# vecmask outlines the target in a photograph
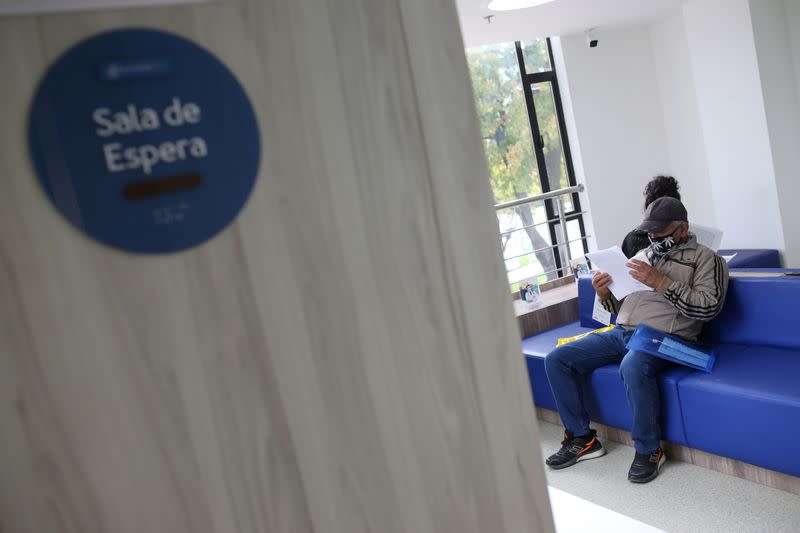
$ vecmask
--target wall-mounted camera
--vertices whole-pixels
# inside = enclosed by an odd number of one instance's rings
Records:
[[[585,33],[587,44],[589,48],[594,48],[598,46],[598,39],[595,30],[593,28],[586,31]]]

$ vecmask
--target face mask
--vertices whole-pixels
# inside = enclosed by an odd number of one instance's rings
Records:
[[[650,247],[656,259],[659,259],[668,253],[671,249],[675,247],[676,245],[673,235],[680,228],[676,228],[672,233],[666,236],[655,238],[653,238],[648,235],[651,245]]]

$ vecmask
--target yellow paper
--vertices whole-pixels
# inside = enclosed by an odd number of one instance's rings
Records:
[[[582,338],[594,333],[599,333],[609,331],[615,328],[615,325],[612,325],[605,327],[575,336],[566,338],[562,338],[558,339],[557,346],[558,347]]]

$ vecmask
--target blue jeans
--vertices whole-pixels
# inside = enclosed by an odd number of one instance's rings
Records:
[[[636,451],[642,453],[651,453],[659,447],[661,438],[660,415],[660,394],[657,376],[661,370],[673,364],[665,360],[637,351],[628,351],[625,346],[634,332],[618,327],[610,331],[592,334],[557,348],[545,357],[545,368],[556,402],[560,416],[567,430],[577,437],[589,433],[589,418],[583,403],[583,385],[586,378],[594,369],[609,364],[620,363],[620,374],[625,386],[628,401],[633,413],[633,425],[631,433]]]

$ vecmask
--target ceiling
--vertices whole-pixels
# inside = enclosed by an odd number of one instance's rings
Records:
[[[487,7],[489,0],[456,0],[466,47],[540,37],[566,35],[585,31],[590,28],[607,28],[650,23],[659,19],[676,10],[683,4],[684,0],[557,0],[548,4],[515,11],[490,11]],[[494,15],[490,25],[482,17]]]

